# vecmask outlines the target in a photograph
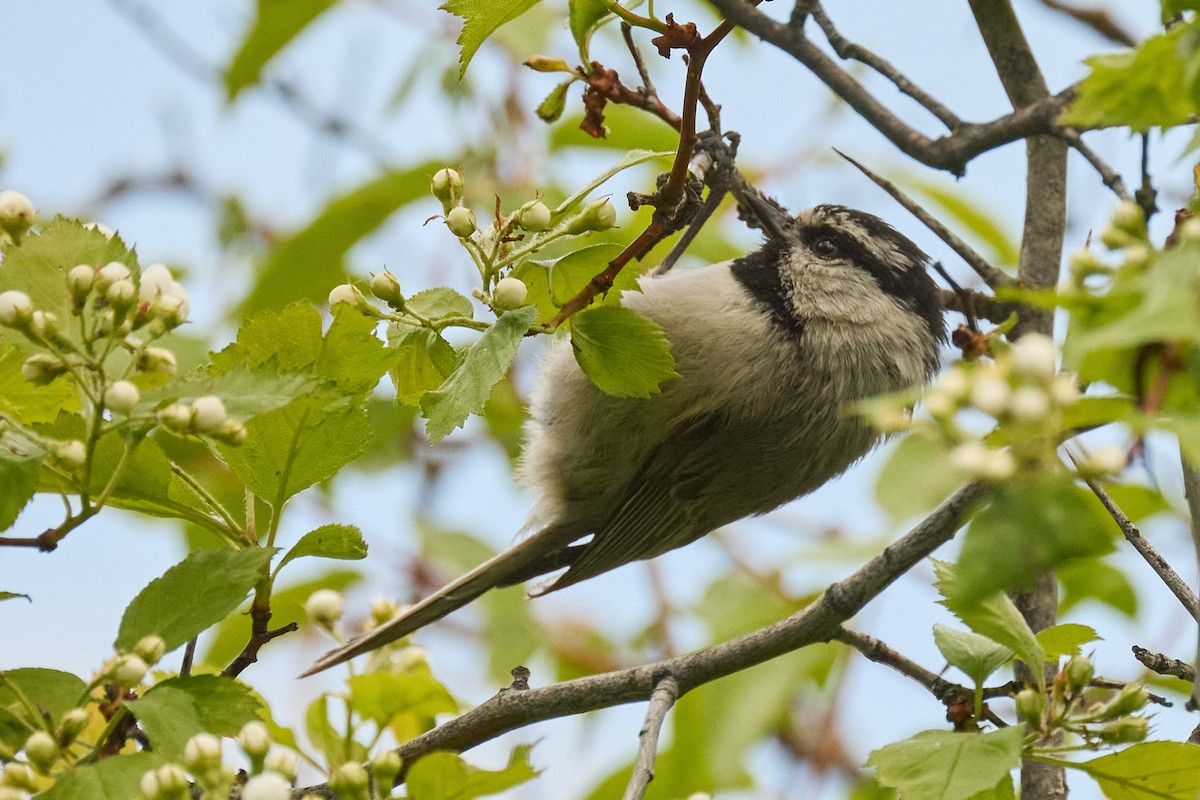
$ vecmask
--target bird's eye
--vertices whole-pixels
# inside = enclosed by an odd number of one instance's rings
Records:
[[[839,248],[835,240],[829,236],[824,236],[815,240],[812,246],[812,251],[821,258],[832,258],[838,254]]]

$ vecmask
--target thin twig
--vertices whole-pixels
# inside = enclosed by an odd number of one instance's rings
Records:
[[[1130,194],[1124,183],[1122,177],[1093,150],[1083,142],[1079,133],[1072,129],[1062,129],[1058,134],[1087,161],[1100,176],[1103,184],[1122,200],[1132,199]]]
[[[994,288],[1011,284],[1012,280],[1008,275],[993,266],[981,255],[918,204],[894,184],[878,175],[853,158],[834,148],[835,152],[854,166],[891,196],[943,241],[971,267],[989,287]]]
[[[1121,509],[1103,487],[1093,480],[1085,478],[1085,482],[1101,502],[1117,524],[1125,538],[1143,558],[1175,596],[1194,619],[1200,622],[1200,601],[1192,590],[1170,565],[1145,538],[1137,527]],[[1076,460],[1074,454],[1069,454],[1073,462]]]
[[[654,767],[661,727],[667,714],[679,696],[679,686],[673,677],[666,675],[658,683],[652,692],[644,723],[639,733],[639,745],[631,778],[623,796],[623,800],[641,800],[654,776]]]
[[[1200,477],[1191,461],[1181,452],[1181,461],[1186,499],[1190,515],[1190,527],[1198,564],[1200,564]],[[1200,686],[1193,685],[1192,702],[1200,706]],[[1200,634],[1198,634],[1197,653],[1197,663],[1200,663]]]
[[[905,676],[915,681],[928,690],[940,701],[948,702],[961,697],[972,695],[972,691],[966,687],[946,680],[937,674],[925,668],[891,648],[880,640],[863,633],[841,626],[832,639],[851,646],[869,660],[890,667]]]
[[[186,643],[179,672],[180,677],[188,677],[191,673],[196,649],[198,641],[198,637],[193,637]]]
[[[1182,661],[1170,658],[1165,655],[1134,645],[1131,650],[1136,659],[1148,669],[1158,674],[1176,677],[1189,682],[1194,682],[1196,672],[1195,667]]]

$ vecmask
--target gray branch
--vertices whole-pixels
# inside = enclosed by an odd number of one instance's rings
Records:
[[[667,714],[676,701],[680,693],[678,684],[672,676],[668,675],[659,681],[652,694],[644,723],[639,734],[639,745],[631,778],[622,800],[642,800],[648,787],[654,776],[654,767],[661,727]]]

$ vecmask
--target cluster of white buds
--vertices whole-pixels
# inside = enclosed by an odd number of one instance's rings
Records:
[[[222,747],[220,739],[207,732],[192,737],[185,745],[181,765],[171,764],[146,772],[142,778],[141,789],[146,800],[186,800],[194,789],[201,789],[204,797],[226,797],[235,781],[236,773],[222,762]],[[266,724],[256,720],[245,724],[235,739],[251,763],[250,776],[241,787],[240,796],[244,800],[290,800],[298,760],[295,751],[275,748]],[[182,778],[183,792],[178,791],[178,778]],[[164,769],[170,769],[169,774],[164,775]]]
[[[197,398],[189,404],[181,402],[173,402],[155,411],[155,419],[162,427],[174,433],[184,435],[204,435],[232,445],[239,445],[245,442],[247,435],[245,424],[240,420],[229,417],[224,403],[219,397],[210,395]]]
[[[33,774],[27,766],[11,760],[0,769],[0,800],[23,800],[29,795],[39,790]]]
[[[1142,272],[1154,259],[1156,251],[1149,241],[1144,211],[1138,204],[1130,200],[1119,202],[1113,212],[1111,222],[1103,228],[1099,236],[1100,241],[1109,251],[1120,251],[1121,263],[1115,266],[1103,260],[1088,247],[1081,248],[1070,255],[1068,262],[1070,277],[1070,285],[1076,289],[1084,289],[1087,279],[1097,275],[1111,275],[1118,270]],[[1200,241],[1200,223],[1189,229],[1186,222],[1180,226],[1180,235],[1187,240]]]

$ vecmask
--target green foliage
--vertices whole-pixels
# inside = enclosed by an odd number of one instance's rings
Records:
[[[389,343],[396,353],[395,362],[390,373],[396,389],[396,401],[406,405],[417,406],[425,393],[439,387],[458,367],[458,356],[452,346],[438,333],[427,328],[393,325],[388,330]]]
[[[1082,763],[1077,766],[1095,779],[1109,800],[1192,800],[1200,791],[1200,747],[1187,743],[1157,741],[1144,743]]]
[[[592,35],[599,26],[612,13],[602,0],[569,0],[569,23],[570,29],[579,49],[580,61],[582,65],[589,66],[591,61],[589,54],[589,43]]]
[[[162,759],[156,754],[147,752],[120,755],[100,761],[93,765],[80,766],[73,773],[61,776],[52,788],[38,795],[41,800],[127,800],[141,796],[139,785],[145,772],[161,763]]]
[[[457,41],[461,49],[459,78],[464,75],[471,60],[482,43],[500,26],[516,18],[537,4],[538,0],[447,0],[440,8],[462,18],[465,22]]]
[[[220,736],[233,736],[249,721],[257,719],[263,705],[249,688],[233,678],[214,675],[169,678],[155,685],[141,697],[130,702],[128,706],[148,736],[156,754],[166,759],[177,760],[181,758],[187,741],[194,735],[205,732]]]
[[[0,434],[0,530],[4,530],[12,526],[20,513],[33,497],[38,486],[42,452],[35,446],[15,440],[10,434]]]
[[[270,60],[314,21],[319,16],[336,4],[336,0],[257,0],[256,16],[253,24],[240,45],[225,73],[225,87],[230,101],[236,98],[242,90],[260,81],[262,70]]]
[[[366,557],[368,548],[360,530],[355,526],[339,524],[327,524],[303,535],[287,552],[277,565],[276,571],[292,560],[302,557],[314,557],[341,560],[359,560]]]
[[[405,741],[432,727],[436,715],[456,713],[459,709],[458,704],[447,690],[426,670],[406,673],[377,672],[351,677],[348,682],[350,707],[362,718],[373,722],[379,730],[390,729],[399,741]]]
[[[68,711],[76,706],[87,691],[85,683],[75,675],[57,670],[41,668],[16,668],[0,671],[0,745],[14,752],[18,751],[32,732],[44,729],[46,719],[56,722]]]
[[[949,462],[944,445],[933,438],[916,433],[902,438],[892,450],[884,464],[875,485],[876,502],[895,520],[904,520],[932,509],[963,484],[963,474]]]
[[[1089,626],[1076,623],[1065,623],[1051,626],[1042,630],[1037,633],[1037,639],[1044,649],[1047,660],[1056,663],[1063,656],[1071,657],[1079,655],[1083,645],[1102,639],[1095,630]]]
[[[79,404],[74,385],[67,375],[45,386],[34,386],[21,375],[21,366],[27,354],[0,339],[0,413],[28,424],[53,422],[62,410],[78,412]],[[0,529],[6,527],[0,523]]]
[[[1017,725],[987,734],[926,731],[907,740],[886,746],[872,753],[867,763],[876,769],[876,778],[880,783],[897,789],[905,800],[966,800],[1010,780],[1009,773],[1019,762],[1024,733],[1022,726]]]
[[[591,381],[604,392],[619,397],[648,397],[661,391],[660,384],[676,376],[670,343],[658,324],[628,308],[609,306],[600,306],[587,309],[575,315],[572,324],[571,342],[578,364]]]
[[[205,630],[235,610],[259,580],[263,579],[266,566],[275,551],[269,548],[249,548],[244,550],[222,549],[192,552],[184,560],[150,583],[134,599],[125,610],[114,646],[120,651],[129,651],[143,636],[158,635],[165,641],[169,652]]]
[[[997,669],[1008,661],[1012,656],[1011,650],[981,635],[965,631],[960,631],[936,623],[933,628],[934,638],[939,650],[946,659],[947,663],[963,671],[976,685],[980,685]]]
[[[521,746],[514,749],[508,764],[504,769],[491,771],[472,766],[456,754],[445,752],[435,752],[421,758],[414,763],[407,774],[408,797],[412,800],[469,800],[498,793],[530,780],[540,774],[529,763],[530,746]]]
[[[556,315],[564,303],[577,294],[625,248],[615,243],[603,243],[576,249],[560,257],[540,260],[531,259],[524,261],[514,269],[512,275],[522,281],[530,289],[525,303],[538,307],[538,322],[546,322]],[[618,274],[612,287],[600,301],[607,305],[618,304],[623,292],[636,286],[638,272],[634,265],[629,265]]]

